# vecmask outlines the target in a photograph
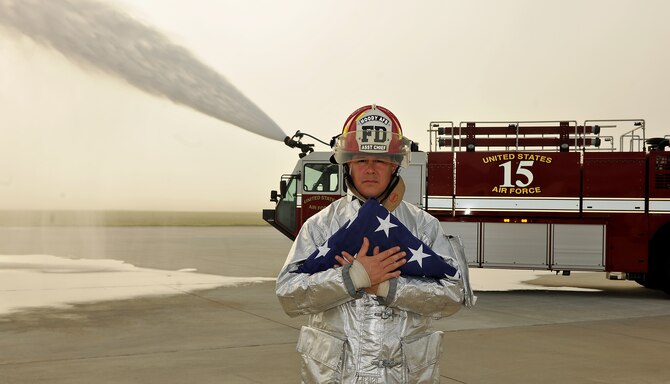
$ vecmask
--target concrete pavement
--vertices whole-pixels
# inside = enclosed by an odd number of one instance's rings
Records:
[[[68,308],[38,308],[0,315],[0,384],[76,384],[159,383],[164,384],[205,383],[297,383],[299,379],[299,357],[295,351],[298,331],[307,318],[290,318],[283,313],[274,295],[274,282],[266,281],[238,286],[177,293],[171,295],[77,304]],[[442,383],[517,383],[521,384],[584,383],[670,383],[670,369],[666,361],[670,348],[670,301],[664,293],[644,289],[633,282],[607,281],[602,273],[585,273],[566,276],[545,275],[531,282],[537,287],[579,287],[593,290],[544,290],[478,291],[477,307],[439,321],[437,326],[445,331],[445,345],[441,360]],[[84,247],[81,256],[121,259],[146,267],[173,270],[190,267],[209,274],[272,277],[280,267],[291,243],[270,229],[213,229],[165,230],[126,234],[130,229],[109,229],[104,234],[104,253],[95,254],[95,247]],[[66,234],[62,228],[52,233],[42,228],[40,232],[45,244],[39,247],[54,254],[77,255],[73,239],[56,242]],[[13,248],[3,251],[22,254],[36,251],[24,244],[35,244],[32,232],[22,239],[13,231],[2,244],[14,240]],[[470,270],[473,281],[491,278],[480,270]]]
[[[0,319],[0,383],[15,383],[294,383],[298,382],[299,359],[294,350],[299,328],[306,318],[289,319],[281,310],[274,296],[274,283],[264,282],[235,287],[215,289],[188,294],[77,305],[70,309],[39,309],[13,314]],[[439,322],[445,332],[445,348],[441,363],[444,383],[670,383],[670,369],[667,364],[667,354],[670,349],[670,302],[662,294],[635,287],[599,292],[562,292],[536,291],[480,292],[477,307]],[[592,279],[602,278],[601,274],[593,274]]]

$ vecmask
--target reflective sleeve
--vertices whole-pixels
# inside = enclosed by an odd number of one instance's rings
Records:
[[[356,298],[362,297],[364,291],[356,291],[348,274],[349,265],[339,268],[333,268],[310,275],[305,273],[295,273],[290,271],[297,269],[297,264],[285,268],[280,274],[277,280],[276,293],[280,303],[287,314],[292,317],[322,312],[345,303]]]
[[[459,236],[449,235],[445,235],[448,242],[451,247],[452,252],[456,257],[459,263],[461,270],[461,277],[464,289],[464,304],[466,308],[472,308],[475,304],[477,299],[471,286],[469,276],[469,268],[465,253],[465,250],[462,242]]]
[[[356,298],[362,297],[363,291],[356,290],[349,274],[350,264],[337,268],[333,268],[313,274],[299,273],[294,272],[303,261],[327,238],[328,234],[322,221],[310,221],[304,225],[293,244],[289,253],[285,264],[277,279],[276,288],[277,297],[285,312],[290,316],[306,315],[321,312],[347,302]]]
[[[422,240],[435,252],[458,270],[455,276],[441,279],[401,276],[391,282],[389,293],[385,301],[387,305],[393,307],[427,316],[439,318],[453,315],[463,306],[465,294],[462,276],[462,267],[452,250],[447,238],[443,233],[438,221],[436,219],[427,221],[420,231]]]
[[[395,284],[392,284],[385,302],[387,306],[392,307],[426,316],[437,318],[450,316],[457,312],[462,308],[463,295],[463,287],[460,280],[443,279],[439,280],[432,278],[408,277],[401,276],[397,278]]]

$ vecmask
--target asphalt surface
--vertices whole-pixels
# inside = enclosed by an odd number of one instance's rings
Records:
[[[306,321],[306,317],[290,318],[284,314],[275,298],[273,281],[163,296],[80,304],[66,309],[38,308],[0,316],[0,383],[87,383],[299,383],[299,357],[295,351],[298,330]],[[601,272],[568,276],[543,277],[532,283],[544,286],[564,286],[598,289],[594,291],[521,290],[496,292],[476,292],[478,299],[476,307],[439,321],[437,326],[445,332],[445,345],[441,360],[442,383],[670,383],[670,299],[663,293],[642,288],[631,282],[607,281]],[[234,258],[236,275],[258,276],[258,263],[266,261],[268,270],[279,268],[284,261],[277,258],[288,250],[289,242],[272,236],[274,251]]]

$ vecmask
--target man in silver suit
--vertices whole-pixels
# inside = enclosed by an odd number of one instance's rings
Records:
[[[449,239],[444,233],[438,220],[423,210],[403,200],[404,184],[398,173],[400,167],[407,167],[410,155],[409,140],[403,137],[400,123],[393,113],[381,106],[368,105],[355,110],[347,120],[333,147],[333,160],[344,166],[347,194],[307,220],[296,238],[277,280],[276,293],[283,308],[289,316],[309,315],[308,325],[301,328],[297,349],[302,357],[302,383],[439,383],[439,358],[442,348],[442,332],[432,329],[433,320],[454,314],[467,302],[469,289],[462,276],[465,265],[459,260]],[[354,219],[363,202],[375,198],[417,237],[448,263],[456,268],[456,274],[442,278],[427,278],[401,275],[399,268],[407,262],[399,246],[381,250],[366,238],[356,256],[345,252],[337,256],[333,268],[311,274],[296,272],[302,263],[348,221]]]

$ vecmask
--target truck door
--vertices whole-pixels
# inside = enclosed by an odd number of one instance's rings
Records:
[[[297,207],[297,188],[300,178],[300,174],[290,174],[288,175],[282,175],[280,183],[280,194],[277,200],[277,204],[275,210],[263,210],[263,216],[266,221],[285,235],[291,239],[294,239],[297,233],[296,223]]]

